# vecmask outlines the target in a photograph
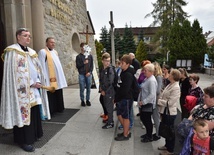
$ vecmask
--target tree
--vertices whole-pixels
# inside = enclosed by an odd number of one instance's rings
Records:
[[[96,40],[95,41],[96,52],[98,64],[99,69],[101,69],[102,65],[102,55],[101,51],[102,51],[104,47],[103,47],[102,43],[101,43]]]
[[[111,51],[111,43],[109,39],[109,33],[106,27],[107,26],[105,26],[101,28],[100,41],[100,43],[104,46],[102,47],[106,48],[107,51]]]
[[[144,34],[143,29],[142,27],[139,33],[138,40],[138,45],[142,39],[143,42],[144,40]]]
[[[114,42],[115,40],[115,51],[116,55],[120,53],[121,50],[122,52],[123,43],[120,37],[119,31],[118,33],[115,33]],[[120,55],[119,56],[120,58]]]
[[[181,48],[180,55],[179,59],[180,58],[185,59],[191,59],[193,54],[193,49],[192,34],[192,30],[190,21],[186,20],[183,23],[182,27],[181,25],[181,32],[180,30],[181,38],[181,43],[179,47],[177,48]]]
[[[148,17],[152,16],[154,19],[153,23],[150,25],[153,26],[159,25],[161,27],[156,35],[156,40],[153,41],[158,42],[156,41],[160,40],[161,52],[165,55],[167,53],[168,49],[167,45],[169,37],[169,31],[171,27],[174,23],[176,19],[177,19],[179,23],[183,23],[184,20],[188,17],[189,17],[187,13],[183,11],[182,7],[187,5],[188,4],[184,1],[186,0],[157,0],[156,3],[152,3],[152,4],[154,8],[152,12],[146,15],[146,17]]]
[[[147,59],[147,55],[145,43],[144,44],[143,40],[141,40],[138,45],[137,48],[136,52],[135,56],[136,54],[136,58],[139,62],[143,62],[142,61]]]
[[[170,51],[170,55],[171,65],[174,66],[177,59],[194,60],[193,62],[192,60],[192,66],[197,68],[203,61],[204,55],[206,51],[207,45],[206,46],[206,41],[202,33],[202,28],[200,28],[200,24],[196,19],[192,25],[192,27],[190,21],[186,20],[182,23],[184,24],[179,24],[179,21],[175,21],[174,25],[171,28],[169,33],[168,48]]]
[[[168,23],[170,24],[168,25],[173,25],[174,22],[177,18],[180,24],[181,23],[188,17],[189,17],[187,13],[183,11],[182,7],[187,5],[188,3],[183,0],[157,0],[156,3],[152,3],[153,7],[154,7],[153,11],[145,16],[146,18],[151,16],[152,18],[153,16],[154,20],[151,25],[153,26],[160,25],[165,22]]]
[[[206,52],[207,46],[205,37],[204,37],[202,28],[201,28],[199,23],[198,20],[194,20],[193,24],[192,25],[192,36],[193,52],[192,50],[193,55],[192,59],[194,59],[193,65],[198,65],[202,63],[203,63],[204,55]]]
[[[135,43],[134,38],[131,27],[129,29],[126,23],[126,25],[125,26],[123,38],[123,46],[122,50],[124,50],[120,52],[120,55],[127,54],[131,52],[134,53],[136,49],[136,47]]]
[[[175,63],[177,59],[191,59],[192,52],[192,42],[191,35],[192,37],[191,31],[192,33],[191,26],[191,25],[189,21],[187,20],[183,22],[183,25],[179,24],[179,22],[177,19],[174,24],[171,28],[169,32],[168,46],[167,44],[167,46],[170,52],[170,62],[171,66],[175,66]]]
[[[168,62],[171,66],[175,65],[176,64],[171,64],[169,63],[171,62],[175,62],[177,58],[182,57],[183,57],[182,55],[183,51],[182,46],[183,48],[182,43],[182,29],[181,25],[180,25],[178,20],[176,20],[169,33],[168,48],[170,52],[170,62]]]
[[[111,45],[111,30],[109,30],[108,33],[107,37],[108,43],[105,48],[106,48],[106,51],[110,53],[112,53],[111,50],[112,52]]]

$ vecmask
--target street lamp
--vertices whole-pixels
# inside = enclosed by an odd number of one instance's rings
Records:
[[[101,51],[102,54],[106,52],[106,48],[102,48],[104,49]]]
[[[167,54],[167,65],[169,60],[169,55],[170,51],[168,51]]]

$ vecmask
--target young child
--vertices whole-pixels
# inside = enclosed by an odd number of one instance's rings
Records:
[[[194,121],[193,128],[193,133],[194,131],[192,142],[192,154],[195,155],[210,155],[211,150],[213,149],[211,143],[213,143],[213,139],[209,136],[209,128],[207,122],[203,119],[198,119]]]

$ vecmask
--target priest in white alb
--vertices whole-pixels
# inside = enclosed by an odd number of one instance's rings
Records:
[[[67,84],[63,69],[58,55],[58,52],[54,49],[55,45],[55,41],[53,37],[48,37],[46,40],[46,47],[38,52],[39,57],[39,61],[40,59],[45,75],[46,79],[46,86],[50,86],[55,88],[56,91],[53,93],[49,91],[47,91],[49,103],[49,106],[51,115],[52,115],[57,112],[61,113],[64,109],[63,89],[63,88],[67,87]]]

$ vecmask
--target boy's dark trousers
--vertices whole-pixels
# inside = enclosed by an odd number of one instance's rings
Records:
[[[114,95],[105,94],[107,95],[103,96],[104,104],[105,107],[107,111],[108,115],[108,122],[106,123],[113,123],[113,112],[114,108],[113,99]]]
[[[108,115],[108,113],[104,104],[104,97],[101,93],[100,95],[100,98],[99,99],[103,109],[105,115]]]

